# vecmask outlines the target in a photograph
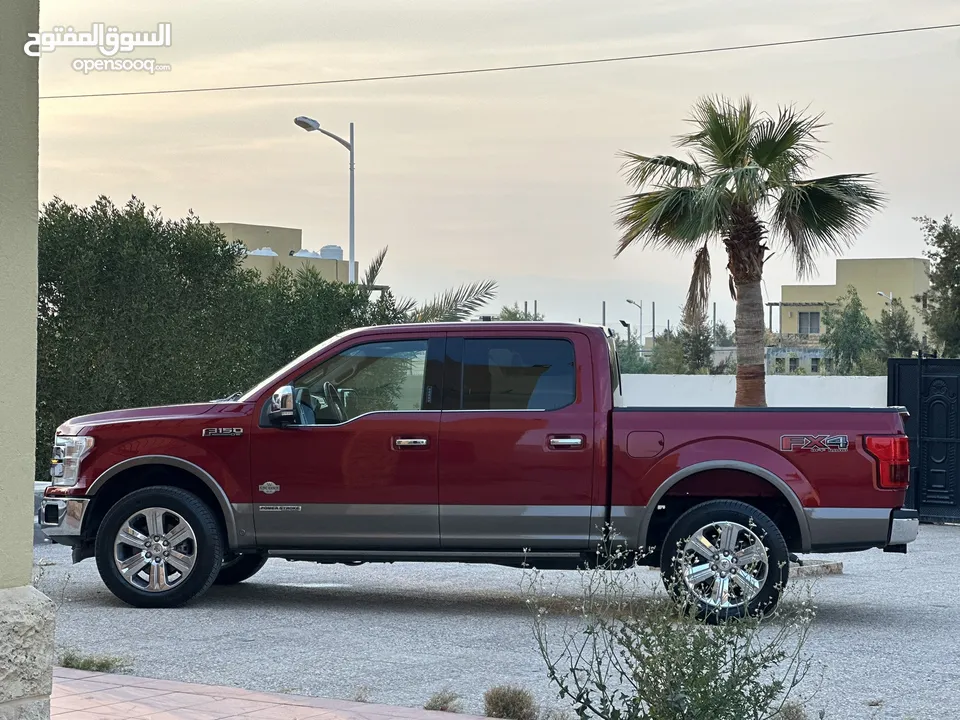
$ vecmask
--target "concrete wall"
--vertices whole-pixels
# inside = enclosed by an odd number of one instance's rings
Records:
[[[39,19],[38,0],[18,0],[14,2],[0,2],[0,188],[0,306],[3,310],[0,322],[0,434],[0,589],[26,585],[32,581],[32,485],[34,473],[36,362],[38,181],[38,60],[25,54],[23,48],[28,32],[37,30]]]
[[[887,407],[887,377],[812,376],[767,376],[766,381],[768,407]],[[731,375],[704,376],[696,375],[622,375],[624,404],[637,406],[702,407],[734,407],[736,377]]]
[[[836,260],[836,283],[832,285],[786,285],[781,287],[781,303],[833,303],[847,292],[848,285],[855,287],[863,303],[866,314],[873,320],[879,320],[888,303],[877,291],[890,294],[901,301],[913,318],[918,336],[923,334],[922,324],[918,310],[912,298],[929,291],[929,261],[924,258],[853,258]],[[798,307],[780,306],[780,332],[786,334],[799,333],[799,312],[823,312],[823,307],[814,306]],[[821,333],[825,330],[821,321]]]

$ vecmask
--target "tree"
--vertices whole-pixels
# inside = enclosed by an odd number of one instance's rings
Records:
[[[543,321],[546,317],[538,312],[532,312],[520,308],[518,303],[515,302],[513,306],[504,306],[498,315],[498,319],[504,321]]]
[[[894,298],[891,302],[889,309],[884,309],[880,321],[876,324],[877,348],[880,359],[911,357],[920,347],[920,342],[914,330],[914,321],[900,299]]]
[[[864,374],[863,365],[875,357],[877,346],[877,337],[874,324],[866,314],[863,304],[854,286],[849,286],[846,295],[838,299],[836,306],[829,306],[825,308],[823,315],[825,331],[821,339],[822,345],[828,349],[834,358],[837,373],[841,375],[849,375],[859,372]]]
[[[807,277],[814,268],[814,260],[821,251],[840,252],[866,224],[872,213],[884,204],[883,196],[867,174],[843,174],[814,178],[806,177],[820,144],[821,115],[807,116],[792,106],[780,108],[776,117],[759,111],[748,97],[736,103],[728,99],[708,97],[696,102],[692,115],[693,131],[680,137],[676,146],[692,150],[689,159],[622,153],[628,182],[638,191],[623,198],[616,221],[622,233],[615,256],[639,242],[643,247],[696,252],[687,305],[706,308],[710,281],[709,243],[720,240],[727,254],[730,292],[736,302],[737,406],[765,406],[764,347],[764,321],[761,288],[763,269],[770,249],[766,243],[768,235],[792,256],[799,277]]]
[[[960,228],[953,224],[952,217],[948,215],[941,223],[926,217],[915,218],[921,225],[928,248],[925,253],[931,264],[929,275],[930,288],[925,299],[924,320],[941,355],[948,357],[960,357]],[[925,298],[916,298],[920,303]]]
[[[681,346],[686,373],[697,374],[708,372],[713,368],[713,350],[712,331],[708,323],[706,310],[699,310],[693,306],[685,310],[683,321],[678,331],[677,336]]]
[[[721,348],[734,347],[736,343],[734,337],[726,323],[720,322],[716,325],[714,342],[716,346]]]
[[[629,335],[626,341],[618,333],[615,337],[616,347],[620,365],[621,374],[648,374],[654,372],[651,363],[643,356],[640,342],[636,335]]]
[[[682,342],[675,332],[668,329],[663,332],[655,339],[651,356],[651,360],[653,371],[658,374],[687,374],[687,368],[684,358],[684,354]]]

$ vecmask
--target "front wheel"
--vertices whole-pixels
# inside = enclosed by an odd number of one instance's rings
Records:
[[[269,557],[265,554],[242,554],[225,557],[220,570],[214,582],[218,585],[233,585],[244,581],[255,575],[264,565]]]
[[[729,500],[714,500],[697,505],[681,515],[668,532],[661,555],[661,572],[665,585],[680,601],[693,609],[699,618],[714,622],[769,613],[775,609],[789,576],[789,552],[784,538],[778,527],[766,514],[746,503]]]
[[[158,486],[137,490],[122,498],[107,512],[97,532],[95,550],[98,569],[104,583],[118,598],[132,606],[144,608],[166,608],[180,606],[206,591],[215,579],[222,565],[224,544],[219,523],[210,508],[196,495],[176,487]]]

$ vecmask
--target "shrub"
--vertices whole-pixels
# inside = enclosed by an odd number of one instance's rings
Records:
[[[74,651],[65,651],[59,658],[60,667],[92,672],[109,673],[119,673],[129,669],[129,664],[121,658],[112,656],[84,655]]]
[[[448,690],[443,690],[432,695],[424,706],[425,710],[439,711],[457,713],[462,712],[462,707],[460,701],[460,697],[458,694]]]
[[[611,571],[624,561],[615,553],[610,560],[600,562],[598,568],[580,572],[581,592],[557,618],[551,615],[559,593],[545,593],[541,574],[532,570],[530,603],[535,607],[534,630],[539,650],[560,700],[571,702],[578,717],[606,720],[684,720],[691,718],[718,720],[799,720],[795,706],[784,705],[806,675],[811,663],[801,653],[814,614],[809,601],[786,603],[766,618],[751,618],[716,623],[697,619],[696,614],[659,589],[652,591],[643,583],[651,575],[633,563],[624,570]]]
[[[528,690],[514,685],[503,685],[490,688],[484,695],[485,716],[493,718],[499,718],[505,720],[537,720],[539,714],[536,700]]]

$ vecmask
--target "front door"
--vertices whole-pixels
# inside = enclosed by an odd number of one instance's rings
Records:
[[[591,508],[595,449],[592,370],[589,339],[581,333],[558,335],[527,333],[520,337],[449,336],[440,437],[440,545],[445,549],[480,549],[519,552],[525,549],[562,551],[587,550],[593,522],[602,522],[603,510]]]
[[[336,350],[293,382],[299,422],[284,428],[270,426],[262,417],[250,448],[257,544],[277,549],[435,549],[439,547],[438,488],[439,384],[442,378],[443,338],[417,339],[405,335],[352,344]]]

